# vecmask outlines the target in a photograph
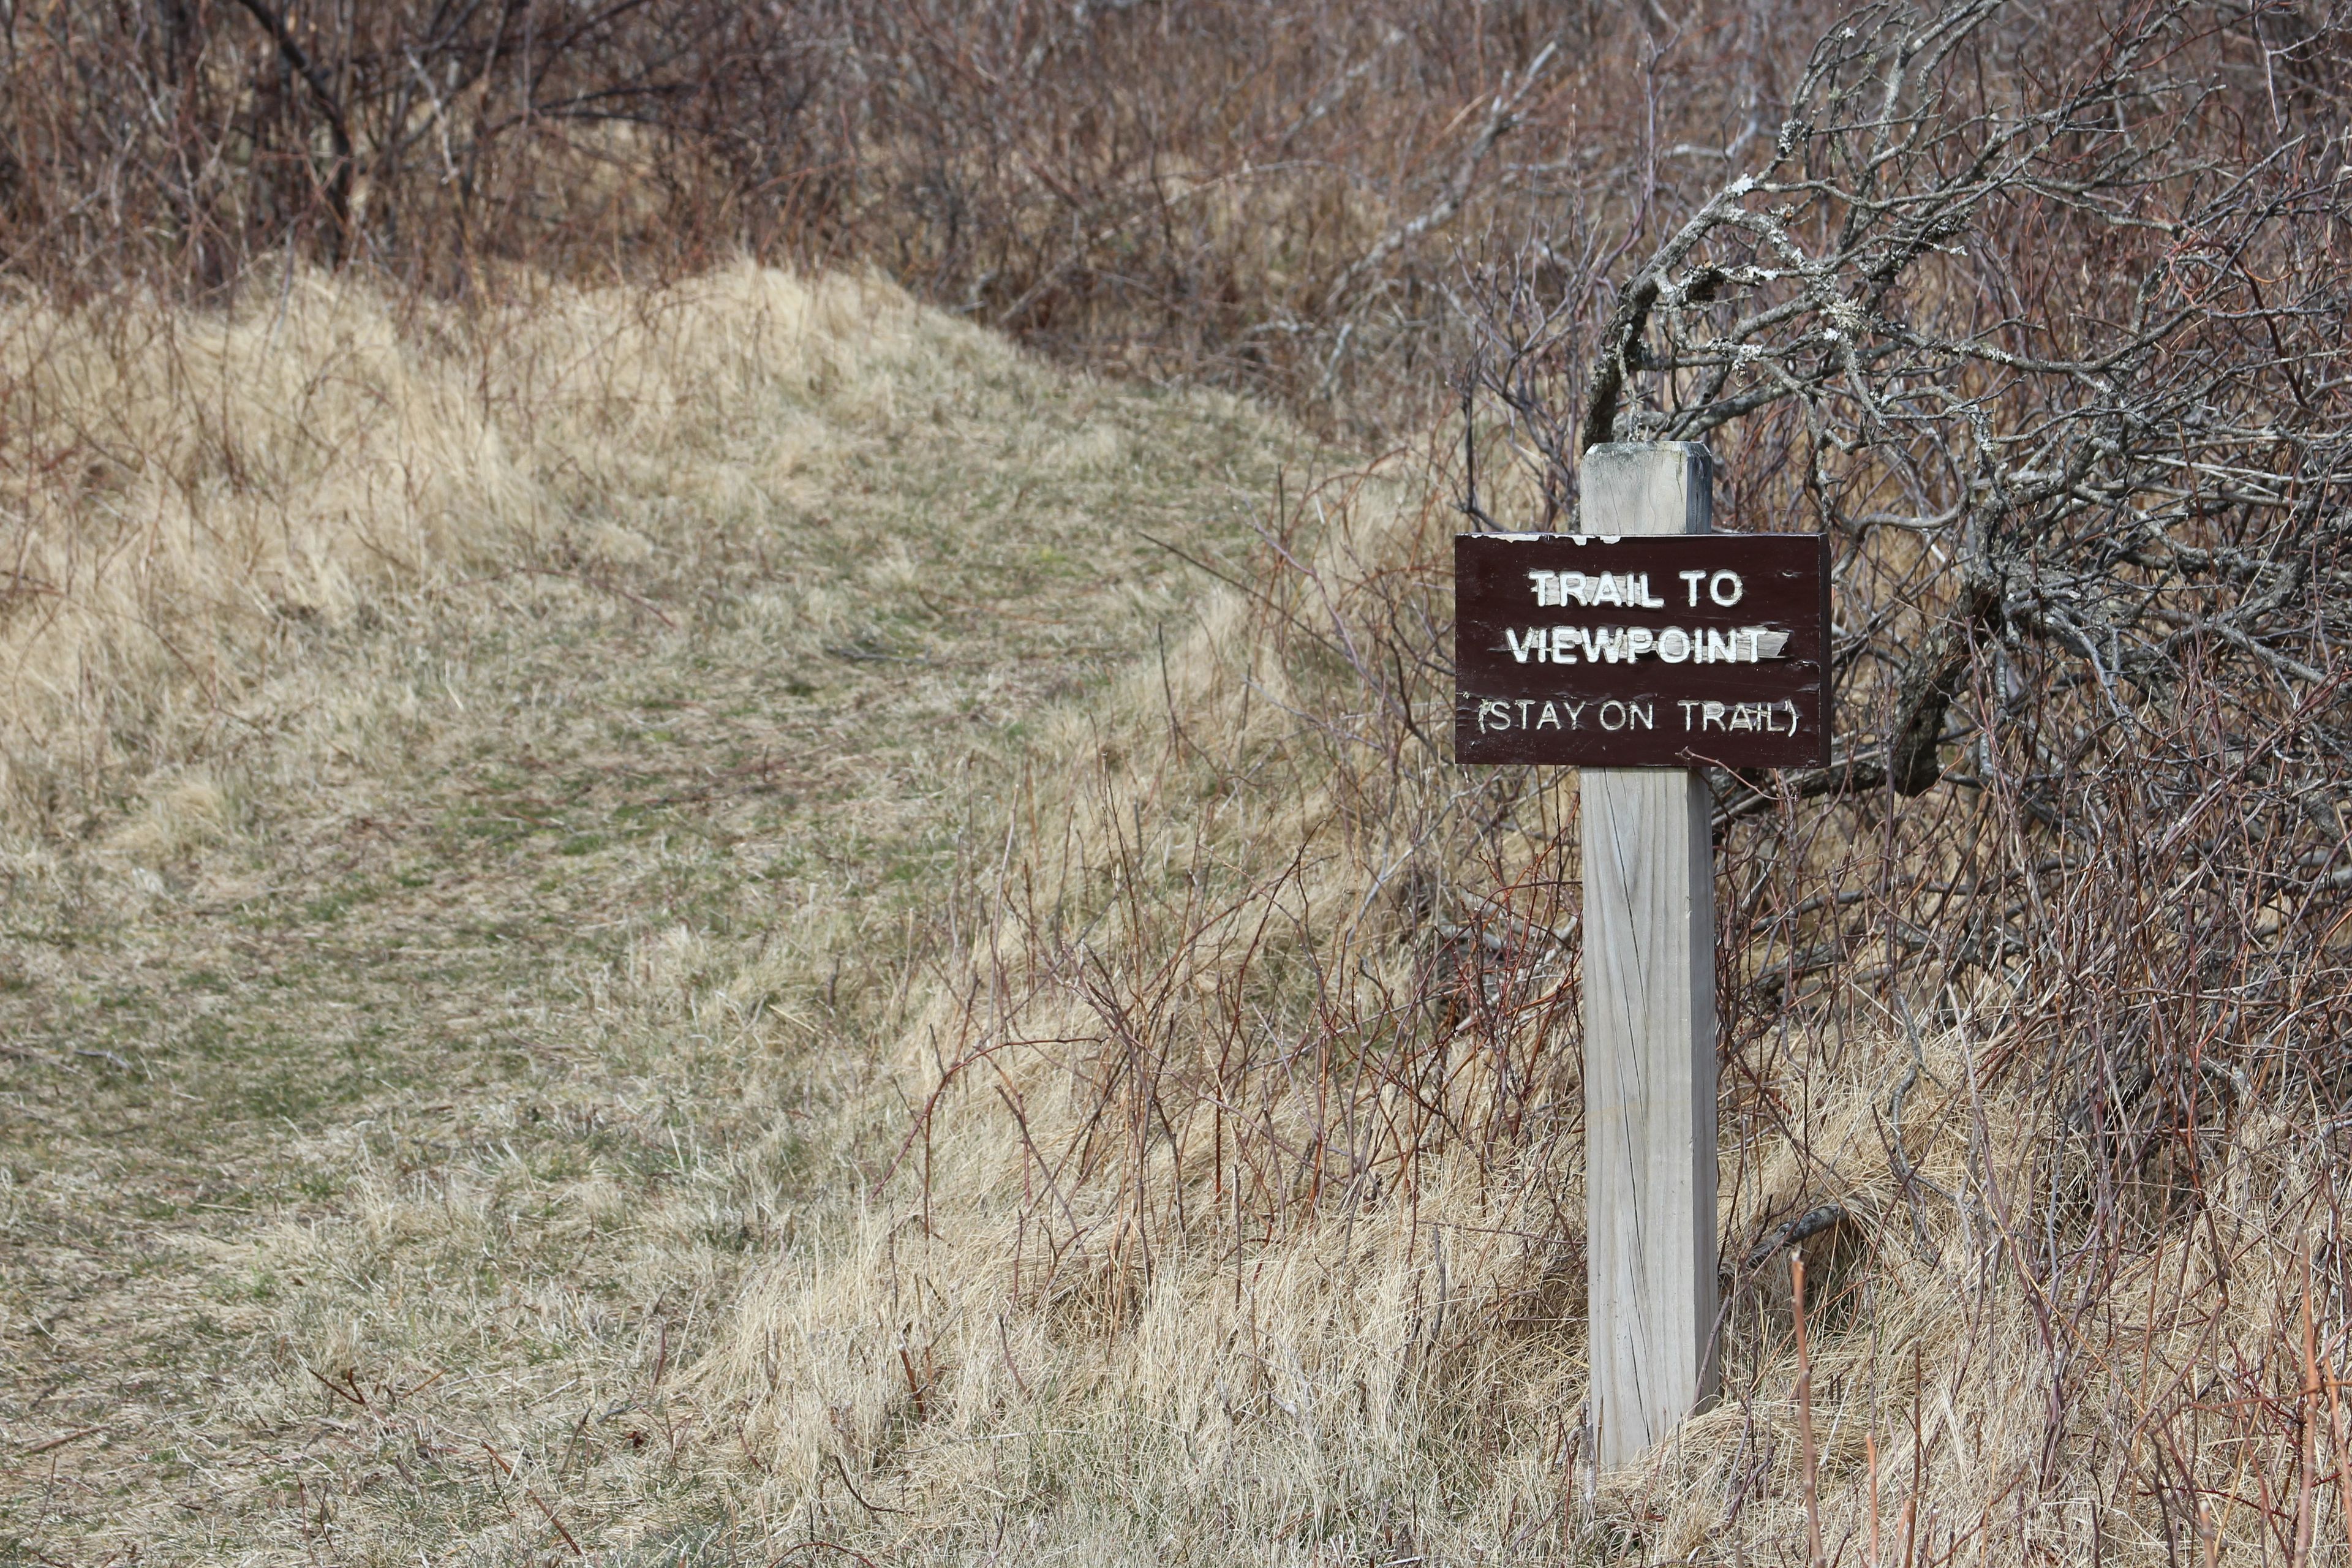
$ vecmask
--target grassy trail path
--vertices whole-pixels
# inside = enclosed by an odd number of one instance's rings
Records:
[[[10,858],[0,949],[0,1563],[348,1563],[757,1561],[754,1524],[733,1516],[732,1482],[752,1461],[684,1380],[749,1260],[790,1245],[817,1199],[859,1180],[859,1146],[828,1115],[901,1018],[911,978],[947,939],[953,888],[989,840],[1045,712],[1150,647],[1206,580],[1145,536],[1213,556],[1235,553],[1271,490],[1285,436],[1242,405],[1080,384],[991,349],[950,379],[869,384],[856,403],[752,419],[629,492],[583,503],[559,537],[473,579],[381,597],[343,626],[291,632],[268,677],[228,714],[215,766],[157,780],[142,805],[84,840]]]

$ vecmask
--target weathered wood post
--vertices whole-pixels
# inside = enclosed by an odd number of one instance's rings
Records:
[[[1591,1411],[1599,1465],[1612,1468],[1635,1460],[1715,1392],[1717,1282],[1717,1030],[1709,786],[1697,768],[1586,768],[1581,771],[1584,1061]],[[1707,448],[1694,443],[1618,444],[1588,449],[1582,465],[1580,527],[1590,535],[1705,534],[1712,522],[1712,472]]]
[[[1830,555],[1824,536],[1711,533],[1711,462],[1701,445],[1659,443],[1600,445],[1583,455],[1579,533],[1469,533],[1456,537],[1456,760],[1465,763],[1581,767],[1591,1397],[1598,1463],[1611,1468],[1636,1460],[1715,1392],[1717,1285],[1716,1022],[1709,793],[1703,769],[1822,766],[1829,763]]]

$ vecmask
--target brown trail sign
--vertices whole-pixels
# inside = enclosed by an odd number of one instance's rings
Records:
[[[1612,1469],[1636,1460],[1715,1391],[1717,1263],[1712,804],[1703,768],[1812,765],[1828,762],[1829,547],[1821,536],[1711,535],[1711,458],[1697,443],[1618,443],[1583,453],[1580,535],[1461,535],[1457,540],[1457,762],[1576,764],[1581,773],[1589,1304],[1591,1421],[1597,1463]]]
[[[1824,766],[1828,761],[1827,688],[1828,540],[1819,535],[1700,535],[1655,537],[1470,534],[1456,538],[1457,761],[1599,766]]]

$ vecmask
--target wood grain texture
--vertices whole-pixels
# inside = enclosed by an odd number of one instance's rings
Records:
[[[1599,1465],[1610,1469],[1633,1463],[1715,1394],[1717,1276],[1716,1023],[1709,792],[1702,773],[1681,769],[1584,769],[1581,779],[1591,1395]],[[1584,455],[1582,527],[1593,534],[1706,532],[1711,522],[1711,462],[1701,445],[1625,443],[1593,447]]]

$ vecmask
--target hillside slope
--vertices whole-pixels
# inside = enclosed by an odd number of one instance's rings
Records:
[[[1040,723],[1178,625],[1213,564],[1244,540],[1300,439],[1235,400],[1116,388],[1051,372],[881,284],[738,269],[665,292],[556,292],[508,314],[423,320],[306,276],[232,317],[11,309],[0,331],[18,393],[5,519],[47,591],[5,624],[9,837],[0,1004],[0,1543],[55,1562],[524,1562],[583,1549],[615,1561],[754,1560],[766,1536],[735,1500],[755,1469],[725,1408],[707,1407],[690,1378],[751,1260],[795,1247],[809,1214],[862,1188],[890,1134],[843,1125],[929,965],[961,935],[954,890],[999,849],[1003,810]]]
[[[468,316],[410,312],[302,277],[231,317],[10,309],[5,514],[26,567],[0,629],[7,923],[0,938],[0,1543],[55,1561],[686,1563],[1802,1563],[1817,1521],[1831,1562],[2321,1563],[2349,1542],[2341,1135],[2305,1064],[2336,1060],[2351,926],[2322,901],[2267,911],[2229,944],[2168,915],[2175,872],[2130,883],[1982,771],[1900,806],[1867,792],[1811,815],[1789,791],[1725,805],[1724,1398],[1639,1468],[1596,1474],[1584,1428],[1576,793],[1560,773],[1449,762],[1451,474],[1410,456],[1353,467],[1244,404],[1055,374],[880,284],[736,269],[667,291],[565,292]],[[1945,902],[1994,892],[2076,943],[2030,967],[1989,927],[1979,962],[1906,991],[1906,962]],[[2084,1091],[2086,1049],[2166,995],[2196,1003],[2197,1037]],[[2226,992],[2294,942],[2294,1010],[2269,1035]],[[1789,1267],[1794,1230],[1811,1290],[1802,1353]]]
[[[871,1101],[896,1158],[833,1222],[762,1268],[699,1379],[769,1473],[757,1494],[789,1542],[897,1563],[2336,1563],[2352,1535],[2352,1441],[2336,1379],[2352,1343],[2332,1274],[2350,1190],[2321,1067],[2337,1073],[2351,921],[2276,910],[2238,940],[2217,940],[2172,908],[2118,921],[2127,832],[2071,838],[1981,776],[1907,803],[1861,792],[1829,816],[1790,788],[1720,803],[1722,1397],[1637,1465],[1600,1472],[1588,1429],[1577,788],[1563,770],[1456,767],[1449,742],[1454,475],[1402,458],[1287,494],[1251,570],[1220,589],[1192,628],[1062,722],[961,907],[964,939],[922,998]],[[2053,962],[1936,970],[1911,959],[1944,905],[1999,887],[2032,900],[2023,931],[2084,934]],[[2156,1010],[2129,930],[2207,987],[2194,1046],[2115,1068],[2106,1103],[2084,1087],[2095,1046]],[[2266,1026],[2222,1004],[2302,963],[2294,1016]],[[2128,1131],[2111,1106],[2147,1106],[2158,1073],[2190,1076],[2186,1114]],[[2178,810],[2176,838],[2231,809],[2219,787]],[[2196,859],[2161,884],[2173,900],[2214,868]],[[1530,516],[1528,497],[1487,492],[1497,516]]]

